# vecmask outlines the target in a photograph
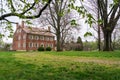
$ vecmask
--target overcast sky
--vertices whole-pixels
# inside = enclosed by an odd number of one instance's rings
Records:
[[[80,25],[81,28],[79,32],[80,33],[76,33],[74,34],[76,37],[76,39],[79,35],[81,37],[83,41],[88,40],[88,41],[92,41],[95,40],[94,37],[84,37],[85,32],[87,32],[88,31],[94,33],[92,34],[96,34],[96,33],[93,29],[89,27],[89,25],[84,23],[85,20],[84,19],[80,19],[79,23],[81,26]],[[19,23],[20,25],[22,20],[17,17],[10,17],[8,18],[10,21],[14,21]],[[9,38],[6,39],[5,37],[3,40],[8,43],[12,43],[12,37],[11,39]],[[15,32],[16,28],[16,25],[14,23],[13,25],[13,29]],[[78,1],[77,3],[76,1],[76,5],[79,5],[79,0]],[[35,24],[34,26],[36,26]]]

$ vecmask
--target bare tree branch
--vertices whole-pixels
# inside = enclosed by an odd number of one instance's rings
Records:
[[[40,17],[40,16],[44,10],[45,10],[52,0],[48,0],[48,2],[41,8],[43,9],[40,9],[38,14],[36,15],[28,16],[24,15],[25,13],[29,11],[34,7],[36,2],[33,3],[31,7],[28,8],[28,9],[21,13],[17,13],[13,12],[1,15],[0,18],[0,20],[4,20],[6,17],[15,16],[20,17],[18,18],[29,19],[34,19]]]

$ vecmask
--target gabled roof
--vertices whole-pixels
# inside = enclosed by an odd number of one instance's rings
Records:
[[[33,27],[24,26],[23,29],[26,33],[39,35],[50,36],[54,36],[51,32],[46,29]]]

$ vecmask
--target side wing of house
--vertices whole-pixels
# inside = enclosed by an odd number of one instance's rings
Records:
[[[26,39],[27,33],[23,30],[23,26],[21,26],[17,24],[16,26],[16,30],[13,37],[13,47],[12,45],[13,49],[13,50],[17,51],[22,50],[26,51]]]

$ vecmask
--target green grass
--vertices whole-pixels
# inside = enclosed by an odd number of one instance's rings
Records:
[[[120,51],[108,52],[103,52],[91,51],[85,52],[87,51],[68,51],[64,52],[56,52],[58,53],[54,52],[50,53],[52,52],[45,52],[49,54],[59,55],[72,56],[77,56],[90,57],[100,57],[103,58],[103,57],[107,58],[105,57],[110,58],[111,57],[120,58]]]
[[[66,51],[64,52],[0,52],[0,80],[120,80],[120,51],[110,52],[84,52]]]

